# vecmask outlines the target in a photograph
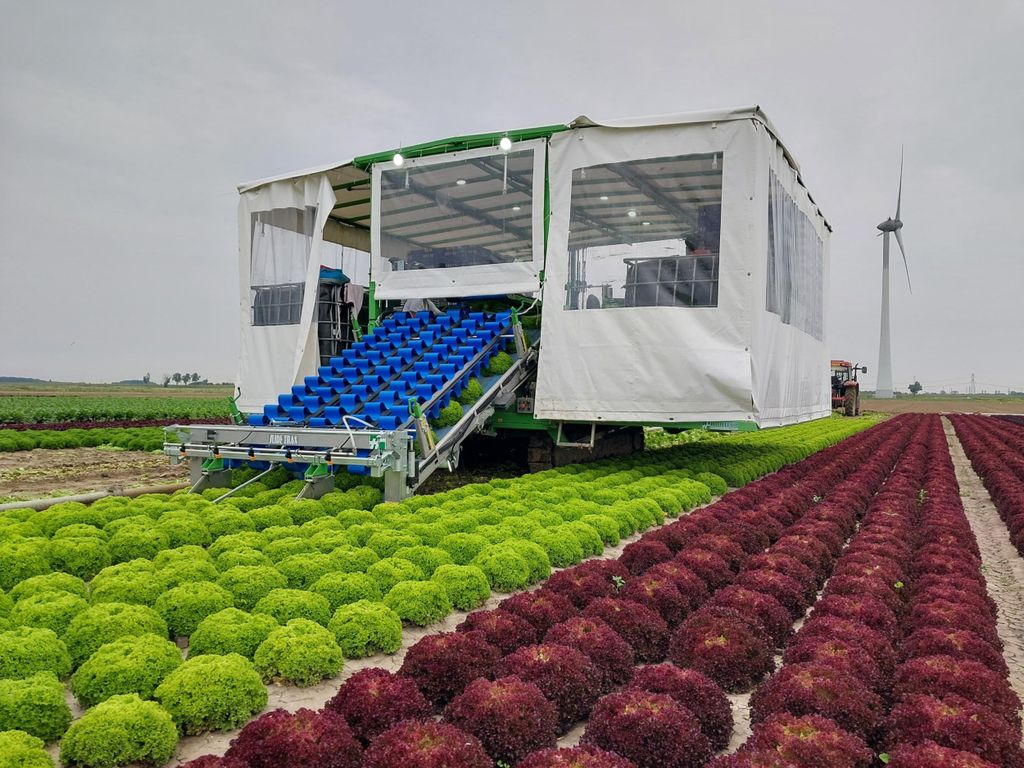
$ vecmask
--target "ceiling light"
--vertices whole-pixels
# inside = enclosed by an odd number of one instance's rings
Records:
[[[608,201],[609,199],[610,198],[606,195],[601,195],[600,198],[601,201]]]
[[[456,184],[458,186],[463,186],[467,183],[465,179],[457,179]]]
[[[636,210],[634,209],[629,209],[627,212],[627,216],[631,218],[636,218],[638,214]]]
[[[396,152],[391,160],[396,167],[400,167],[404,164],[405,160],[403,156],[400,152]]]
[[[507,136],[503,136],[499,142],[499,148],[503,151],[508,151],[512,148],[512,143],[511,139]]]
[[[648,221],[643,221],[642,224],[644,226],[648,226],[652,223]]]
[[[517,205],[512,206],[512,210],[517,212],[521,210],[521,206]]]

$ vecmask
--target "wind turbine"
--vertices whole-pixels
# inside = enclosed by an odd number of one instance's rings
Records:
[[[881,399],[893,399],[890,316],[890,299],[889,254],[890,234],[894,234],[903,259],[908,281],[908,287],[912,293],[908,266],[901,231],[903,224],[900,218],[903,164],[903,154],[901,149],[901,161],[896,213],[894,218],[889,218],[877,226],[883,239],[882,286],[882,294],[878,372],[875,397]]]

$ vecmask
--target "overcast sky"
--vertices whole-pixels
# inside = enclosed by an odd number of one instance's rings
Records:
[[[909,294],[901,266],[893,272],[894,383],[963,389],[973,371],[980,385],[1024,388],[1024,245],[1024,2],[727,2],[347,2],[0,2],[0,374],[101,381],[193,369],[216,380],[233,380],[238,350],[236,184],[404,144],[461,134],[569,121],[578,114],[614,118],[756,103],[765,109],[802,166],[804,179],[833,226],[829,324],[830,353],[869,365],[869,387],[877,366],[881,246],[874,227],[894,211],[900,146],[906,144],[903,215],[914,293]]]

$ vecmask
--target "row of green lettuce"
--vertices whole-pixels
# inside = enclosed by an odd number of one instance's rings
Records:
[[[95,757],[92,749],[106,727],[136,727],[161,732],[151,718],[168,718],[178,733],[235,728],[265,706],[268,681],[307,685],[339,673],[346,658],[393,652],[401,646],[403,622],[429,625],[456,608],[468,610],[482,603],[493,591],[515,591],[546,578],[552,568],[568,566],[725,491],[813,453],[871,424],[870,420],[825,420],[789,428],[694,443],[624,458],[464,486],[444,493],[385,504],[377,487],[361,485],[335,491],[318,500],[292,501],[297,484],[281,476],[252,484],[218,505],[200,495],[149,496],[131,500],[111,496],[90,506],[64,502],[39,513],[13,509],[0,514],[0,633],[0,731],[18,729],[49,742],[64,736],[67,762],[92,766],[121,764],[125,756]],[[72,726],[62,680],[89,711]],[[188,638],[188,660],[183,662],[173,637]]]
[[[163,428],[158,427],[112,427],[106,428],[55,430],[8,430],[0,429],[0,452],[12,452],[39,449],[54,449],[109,446],[128,450],[147,451],[154,451],[162,448],[164,440]]]

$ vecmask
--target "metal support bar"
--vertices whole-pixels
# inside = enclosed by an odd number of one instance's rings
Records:
[[[272,466],[250,479],[229,490],[229,491],[213,501],[215,504],[219,502],[263,477],[273,471],[274,467]]]

